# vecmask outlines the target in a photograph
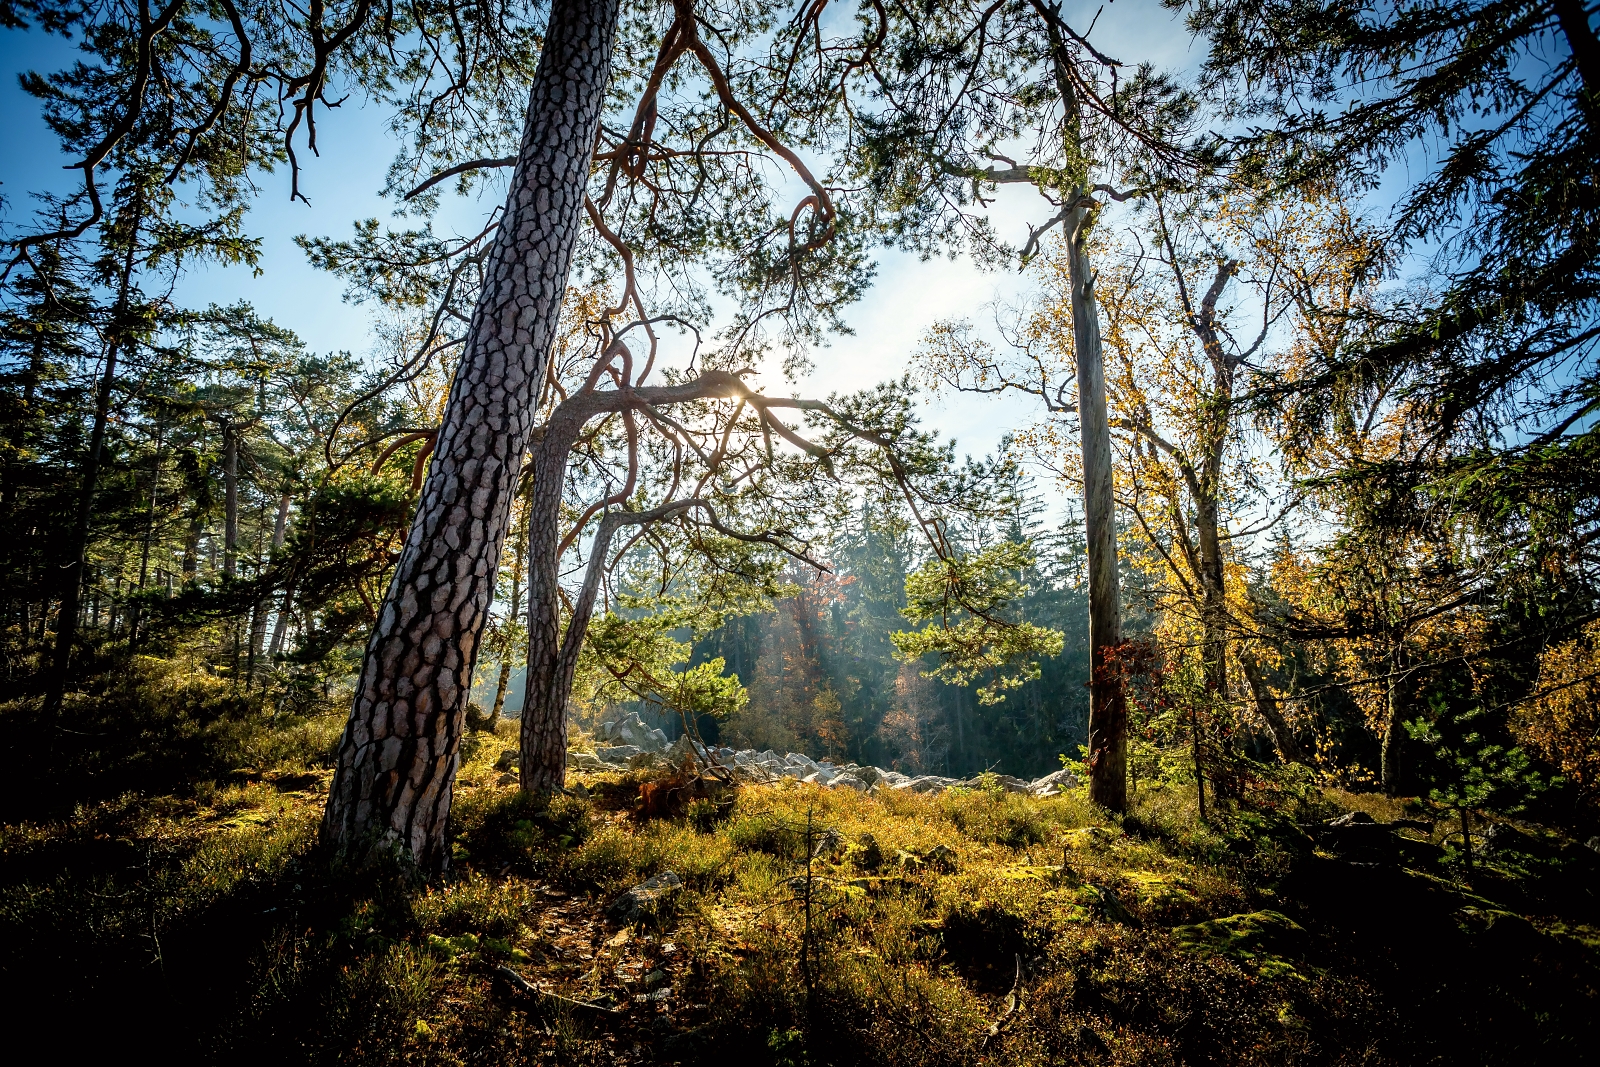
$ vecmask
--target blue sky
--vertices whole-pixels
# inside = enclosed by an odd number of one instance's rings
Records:
[[[260,277],[243,268],[215,268],[187,275],[177,296],[192,306],[248,299],[261,313],[292,329],[315,351],[347,350],[365,356],[370,348],[370,311],[344,302],[338,281],[311,268],[293,238],[298,234],[344,237],[356,218],[387,217],[391,206],[378,194],[396,149],[384,127],[384,113],[352,97],[341,110],[319,117],[320,157],[303,153],[301,187],[312,203],[290,203],[287,171],[260,176],[260,192],[246,228],[264,242]],[[855,335],[841,337],[815,354],[815,373],[801,388],[812,394],[866,386],[901,375],[919,338],[937,319],[969,316],[987,322],[986,304],[1019,292],[1023,285],[1015,274],[981,272],[965,259],[921,261],[898,252],[880,254],[877,284],[846,317]],[[73,62],[76,46],[36,31],[0,31],[0,191],[7,197],[7,220],[18,221],[30,211],[30,191],[71,188],[76,175],[62,169],[67,160],[38,116],[37,102],[19,90],[16,76],[25,70],[53,71]],[[1101,15],[1095,34],[1096,44],[1122,59],[1182,66],[1192,59],[1187,36],[1173,16],[1151,0],[1126,0]],[[962,452],[987,452],[1007,430],[1028,420],[1032,408],[1018,400],[961,399],[927,405],[927,422],[959,440]],[[1000,233],[1017,242],[1052,210],[1031,188],[1002,188],[992,214]],[[489,205],[463,203],[453,213],[463,230]]]

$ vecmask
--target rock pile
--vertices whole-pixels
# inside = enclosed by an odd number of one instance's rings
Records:
[[[975,788],[988,787],[1040,797],[1056,795],[1077,784],[1077,778],[1066,768],[1030,781],[1007,775],[982,776],[964,779],[932,775],[911,776],[895,771],[851,763],[840,766],[796,753],[779,754],[771,750],[736,750],[726,747],[708,748],[683,736],[669,745],[662,731],[650,729],[636,713],[619,722],[601,725],[594,753],[569,752],[568,767],[582,771],[617,770],[663,760],[676,762],[693,749],[702,762],[717,762],[743,781],[768,783],[790,778],[828,788],[846,788],[871,794],[887,790],[908,790],[919,793],[937,793],[953,787]]]

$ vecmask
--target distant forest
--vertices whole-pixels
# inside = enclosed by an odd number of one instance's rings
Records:
[[[1059,530],[1041,529],[1036,517],[1043,505],[1028,500],[999,535],[1012,541],[1032,540],[1038,560],[1017,575],[1029,590],[1019,603],[1021,618],[1064,632],[1063,652],[1041,662],[1039,676],[1023,683],[1004,703],[990,707],[978,703],[979,680],[967,685],[944,684],[921,676],[924,664],[897,659],[889,634],[907,629],[905,579],[926,557],[902,520],[881,505],[864,504],[849,515],[828,546],[829,572],[793,567],[785,575],[796,591],[769,610],[732,619],[693,642],[692,664],[719,657],[750,690],[749,704],[722,723],[706,716],[697,725],[703,737],[742,747],[791,751],[919,772],[966,776],[988,769],[1033,776],[1060,768],[1059,755],[1076,759],[1087,738],[1089,672],[1081,529],[1070,524]],[[646,700],[585,709],[590,719],[634,709],[673,738],[682,733],[681,715]],[[480,666],[473,698],[486,710],[496,698],[498,662]],[[520,666],[509,673],[504,706],[506,714],[520,715],[525,671]]]

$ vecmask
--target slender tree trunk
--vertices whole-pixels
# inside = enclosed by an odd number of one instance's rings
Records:
[[[236,578],[238,530],[238,448],[237,429],[231,419],[223,423],[224,523],[224,544],[223,573],[225,581]]]
[[[1228,632],[1224,570],[1217,518],[1217,503],[1214,497],[1197,502],[1197,537],[1201,567],[1200,581],[1202,593],[1201,612],[1203,669],[1207,688],[1219,701],[1225,701],[1229,695],[1227,662]]]
[[[970,766],[965,742],[964,717],[966,694],[964,688],[956,687],[953,692],[957,750],[959,762],[963,772]]]
[[[522,610],[522,585],[527,555],[527,524],[525,520],[518,531],[514,534],[511,595],[507,615],[507,626]],[[512,657],[515,652],[514,643],[508,636],[501,650],[501,660],[495,697],[489,717],[489,725],[492,732],[501,717],[509,684]]]
[[[1085,245],[1089,224],[1087,159],[1082,146],[1081,108],[1071,70],[1072,60],[1059,28],[1059,9],[1042,0],[1033,0],[1049,41],[1056,86],[1063,105],[1063,143],[1068,171],[1077,173],[1068,201],[1076,205],[1064,223],[1069,253],[1069,276],[1084,483],[1084,510],[1089,591],[1089,642],[1090,646],[1089,791],[1091,801],[1119,813],[1127,808],[1127,715],[1125,693],[1114,659],[1122,636],[1109,422],[1098,311],[1093,288],[1094,276]]]
[[[508,690],[511,671],[511,660],[509,651],[502,658],[498,674],[496,693],[488,720],[492,731],[500,719]]]
[[[267,611],[267,599],[263,597],[254,605],[250,647],[251,674],[253,679],[256,661],[261,657],[265,640]],[[285,539],[288,515],[292,499],[291,493],[286,489],[280,493],[269,550],[269,559],[280,550]]]
[[[1392,639],[1387,686],[1387,714],[1381,747],[1381,784],[1385,793],[1391,796],[1399,795],[1402,783],[1401,751],[1404,738],[1405,697],[1403,684],[1404,652],[1403,638],[1397,636]]]
[[[128,326],[127,320],[139,231],[142,224],[143,196],[137,191],[129,208],[132,224],[126,242],[105,363],[96,393],[94,414],[89,445],[81,472],[78,507],[61,585],[62,591],[57,627],[53,674],[45,708],[52,710],[60,708],[69,672],[72,647],[76,640],[93,510],[108,423],[110,404],[115,385],[119,359]]]
[[[552,642],[559,620],[554,609],[544,606],[556,602],[553,596],[541,599],[533,595],[534,577],[542,561],[557,559],[552,546],[545,555],[530,555],[530,620],[528,680],[522,718],[521,743],[521,784],[524,791],[537,794],[555,793],[564,786],[568,713],[578,659],[606,568],[606,560],[615,532],[623,526],[647,524],[695,505],[695,500],[674,501],[643,512],[610,511],[603,517],[591,544],[584,582],[573,605],[571,617],[558,645]],[[539,510],[530,507],[531,546],[541,544]],[[533,620],[539,622],[540,646],[554,648],[554,654],[534,653]],[[553,458],[552,440],[548,435],[542,448]],[[539,500],[539,481],[535,480],[533,502]],[[555,567],[544,568],[553,581]]]
[[[282,653],[290,621],[295,590],[295,580],[292,576],[286,585],[274,625],[272,638],[269,647],[268,655],[275,658]]]
[[[182,573],[184,585],[188,585],[197,580],[198,570],[200,541],[204,531],[205,519],[204,511],[198,507],[191,519],[189,529],[186,534],[182,562]]]
[[[608,81],[620,0],[554,0],[530,98],[519,157],[485,281],[450,393],[422,498],[365,655],[352,710],[340,747],[323,828],[324,841],[344,852],[373,846],[404,849],[425,871],[448,865],[446,829],[469,683],[498,568],[500,551],[566,285],[596,131]]]
[[[602,520],[591,545],[584,583],[573,605],[572,614],[551,671],[545,677],[547,687],[535,706],[543,710],[537,717],[542,728],[532,734],[542,745],[529,762],[530,753],[524,743],[521,782],[523,790],[538,794],[554,793],[564,787],[568,713],[579,653],[593,612],[614,532],[630,518],[623,513],[612,512]],[[522,722],[526,725],[530,720],[529,699],[535,694],[530,690],[525,702]]]
[[[156,449],[152,467],[152,479],[144,533],[142,541],[138,590],[142,595],[148,580],[150,556],[155,530],[164,428],[158,426]],[[136,645],[139,635],[139,627],[142,620],[142,600],[135,604],[130,631],[130,650]]]
[[[1085,247],[1087,210],[1079,206],[1071,218],[1069,273],[1077,369],[1079,420],[1084,474],[1084,509],[1089,587],[1089,633],[1091,672],[1091,700],[1089,730],[1090,801],[1116,812],[1127,810],[1126,748],[1127,710],[1121,677],[1115,664],[1115,652],[1122,643],[1120,595],[1113,492],[1111,444],[1097,308],[1093,290],[1093,273]]]

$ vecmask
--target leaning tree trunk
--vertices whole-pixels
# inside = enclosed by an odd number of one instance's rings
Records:
[[[559,645],[552,644],[536,661],[531,653],[522,722],[521,781],[523,791],[547,795],[564,787],[568,714],[578,659],[607,566],[606,560],[615,532],[624,526],[643,525],[702,504],[697,498],[669,502],[644,512],[611,511],[602,519],[590,547],[584,582],[572,607],[572,613]],[[549,639],[555,627],[547,618],[541,629]],[[530,514],[537,522],[537,512]]]
[[[1285,761],[1309,765],[1309,760],[1293,729],[1284,716],[1262,672],[1260,665],[1247,656],[1240,656],[1242,671],[1250,688],[1257,711],[1266,723],[1280,754]]]
[[[563,298],[610,67],[620,0],[554,0],[530,98],[518,160],[485,280],[449,397],[422,498],[368,646],[338,760],[323,826],[324,841],[341,851],[379,847],[404,849],[423,870],[448,865],[446,830],[470,680],[496,577],[503,538]]]
[[[528,500],[527,579],[527,652],[523,709],[520,722],[521,786],[526,792],[549,793],[560,789],[564,784],[566,741],[565,702],[551,703],[560,673],[561,647],[559,570],[561,530],[561,504],[567,460],[573,443],[592,413],[593,394],[576,396],[560,405],[547,424],[535,458]]]
[[[1127,712],[1125,695],[1115,653],[1121,642],[1120,596],[1113,494],[1111,443],[1098,316],[1093,289],[1093,276],[1086,249],[1087,207],[1079,206],[1070,219],[1069,264],[1072,317],[1077,366],[1079,420],[1084,473],[1084,510],[1089,586],[1089,639],[1091,664],[1089,738],[1089,791],[1091,801],[1116,812],[1127,807],[1126,741]]]

